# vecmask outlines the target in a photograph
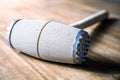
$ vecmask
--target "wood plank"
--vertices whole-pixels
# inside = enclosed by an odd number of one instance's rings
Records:
[[[116,8],[118,7],[118,3],[112,3],[114,4],[113,6],[111,2],[101,1],[90,0],[92,1],[90,2],[87,0],[88,1],[68,0],[20,0],[0,0],[0,52],[0,80],[56,80],[107,80],[119,80],[120,78],[120,67],[119,69],[120,63],[120,28],[120,18],[118,17],[120,12]],[[12,49],[8,46],[7,42],[5,39],[7,31],[6,28],[11,22],[14,19],[19,19],[17,18],[26,19],[36,19],[53,20],[61,22],[67,24],[71,23],[84,18],[104,8],[108,9],[111,13],[110,15],[110,19],[105,21],[101,23],[96,24],[84,30],[88,31],[91,36],[92,40],[91,41],[90,49],[86,63],[83,65],[75,65],[63,64],[45,61],[37,59],[21,53]],[[96,4],[99,2],[98,6]],[[100,5],[105,4],[102,6]]]

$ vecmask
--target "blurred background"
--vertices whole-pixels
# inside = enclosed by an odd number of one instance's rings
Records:
[[[120,18],[119,13],[120,15],[120,8],[119,10],[120,0],[33,0],[35,1],[31,0],[0,0],[0,10],[1,10],[0,14],[1,20],[0,18],[1,23],[0,25],[6,27],[4,26],[9,26],[6,24],[8,24],[14,19],[20,19],[18,18],[25,19],[41,19],[54,20],[62,22],[67,24],[70,23],[77,21],[86,17],[102,9],[105,9],[109,11],[110,12],[110,16],[118,18]],[[67,18],[67,22],[66,20]]]
[[[37,80],[41,79],[45,80],[49,79],[55,80],[53,79],[60,80],[120,80],[120,67],[119,69],[120,63],[120,0],[0,0],[0,80],[28,80],[26,79],[33,80]],[[78,65],[73,65],[54,63],[44,61],[36,59],[20,53],[13,50],[9,47],[5,38],[7,33],[7,29],[6,31],[7,26],[9,26],[12,21],[12,20],[19,19],[33,19],[48,20],[52,20],[60,22],[65,24],[69,24],[83,19],[88,16],[93,14],[102,9],[104,9],[108,10],[110,14],[109,19],[102,22],[97,23],[85,29],[91,36],[91,43],[89,53],[87,57],[87,60],[84,66]]]

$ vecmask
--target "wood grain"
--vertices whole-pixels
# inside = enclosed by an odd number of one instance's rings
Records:
[[[91,2],[87,0],[86,1],[72,0],[20,0],[0,0],[0,52],[0,80],[119,80],[120,78],[120,26],[120,14],[119,16],[120,11],[118,10],[119,6],[119,4],[114,2],[106,1],[98,0],[100,1],[91,0]],[[91,42],[90,49],[86,63],[83,65],[75,65],[63,64],[51,62],[40,60],[37,59],[21,53],[10,48],[5,38],[6,36],[7,31],[6,29],[13,19],[36,19],[53,20],[61,22],[67,24],[77,21],[86,17],[104,8],[105,8],[110,11],[111,14],[109,19],[102,22],[103,23],[98,23],[84,30],[88,31],[91,36]]]

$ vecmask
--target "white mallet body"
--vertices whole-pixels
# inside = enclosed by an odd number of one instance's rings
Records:
[[[85,58],[88,50],[89,42],[89,36],[87,32],[81,29],[77,28],[74,27],[74,24],[68,25],[67,25],[60,23],[52,21],[36,20],[15,20],[8,28],[8,34],[7,39],[11,47],[22,52],[40,59],[51,61],[59,62],[64,63],[76,64],[80,64],[85,61]],[[99,17],[97,16],[94,16],[91,18],[95,17]],[[97,19],[96,21],[98,21]],[[103,16],[103,13],[102,14]],[[77,24],[78,26],[78,23]],[[76,27],[76,24],[75,25]]]

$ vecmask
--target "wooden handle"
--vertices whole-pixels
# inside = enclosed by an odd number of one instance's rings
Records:
[[[70,26],[78,28],[83,29],[95,23],[103,20],[109,17],[107,16],[109,15],[107,11],[106,10],[102,10],[98,12],[80,21],[70,24]]]

